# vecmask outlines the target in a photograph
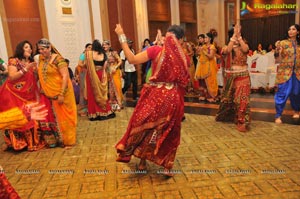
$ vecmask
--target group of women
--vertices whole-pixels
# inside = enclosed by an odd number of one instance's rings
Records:
[[[147,166],[147,160],[164,167],[163,174],[172,176],[171,170],[174,164],[176,152],[180,142],[180,136],[181,124],[184,112],[184,97],[190,76],[188,69],[190,65],[190,59],[182,48],[184,32],[180,26],[174,25],[169,27],[162,47],[152,46],[134,56],[127,43],[127,39],[122,27],[118,24],[115,30],[118,36],[122,48],[128,61],[134,64],[141,64],[150,60],[152,64],[152,75],[142,89],[140,98],[134,110],[125,133],[115,147],[118,153],[117,162],[130,162],[132,154],[141,159],[138,168],[144,170]],[[30,121],[21,127],[9,130],[5,132],[6,143],[16,149],[27,147],[30,151],[37,149],[46,143],[58,143],[64,145],[75,145],[76,112],[75,99],[70,81],[66,74],[67,68],[64,60],[55,48],[46,39],[42,39],[38,42],[39,58],[38,66],[32,61],[32,46],[27,40],[18,45],[14,57],[9,60],[8,69],[9,74],[8,79],[1,88],[0,95],[5,96],[0,106],[2,112],[15,107],[22,109],[25,105],[34,101],[38,101],[47,107],[48,115],[38,123]],[[237,130],[244,132],[248,130],[250,122],[250,78],[246,62],[249,46],[241,34],[241,26],[237,23],[230,35],[229,43],[222,50],[224,62],[224,72],[225,82],[216,121],[231,121],[237,123]],[[288,97],[295,112],[292,118],[299,118],[300,104],[300,48],[299,25],[295,24],[289,27],[287,39],[276,42],[275,58],[279,64],[276,80],[278,91],[275,96],[276,112],[276,123],[281,123],[281,115]],[[114,117],[107,95],[107,68],[109,67],[112,73],[118,69],[118,60],[113,54],[106,53],[99,41],[95,40],[92,45],[92,49],[85,53],[87,95],[92,98],[88,98],[88,112],[90,120],[100,120]],[[199,48],[200,54],[195,74],[196,78],[205,80],[206,86],[215,81],[208,78],[214,64],[209,64],[215,51],[208,33],[204,39],[204,45]],[[207,87],[205,96],[211,98],[215,97],[214,89]],[[37,128],[43,131],[43,136],[38,136]],[[36,85],[37,77],[39,81],[40,89]]]
[[[33,48],[29,41],[22,41],[17,46],[13,57],[8,60],[8,78],[0,88],[1,101],[0,106],[0,113],[17,107],[21,109],[28,104],[35,102],[45,105],[44,109],[48,111],[46,118],[38,122],[32,120],[20,127],[16,128],[6,128],[3,130],[5,143],[4,149],[11,148],[15,150],[21,150],[27,148],[28,151],[34,151],[42,148],[46,146],[51,147],[59,146],[63,147],[75,145],[76,140],[77,113],[73,87],[69,77],[68,66],[65,60],[51,43],[46,39],[40,39],[37,44],[38,56],[38,63],[33,60]]]

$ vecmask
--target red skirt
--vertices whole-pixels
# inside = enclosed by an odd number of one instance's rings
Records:
[[[170,169],[174,166],[174,161],[177,149],[180,143],[180,138],[181,122],[184,111],[184,89],[175,86],[171,89],[164,86],[161,87],[146,85],[142,89],[140,98],[131,118],[126,132],[120,141],[117,143],[116,148],[119,155],[119,160],[125,162],[130,161],[131,155],[133,155],[139,158],[146,159],[166,168]]]

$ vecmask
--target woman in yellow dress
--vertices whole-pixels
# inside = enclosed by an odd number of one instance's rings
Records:
[[[120,68],[122,64],[122,61],[117,51],[114,51],[111,46],[111,42],[108,40],[104,40],[102,45],[105,52],[107,56],[108,60],[107,59],[108,64],[109,80],[109,100],[113,111],[120,111],[122,107],[123,94],[122,93],[122,72]]]
[[[107,54],[108,56],[108,68],[110,77],[109,80],[109,89],[110,103],[112,107],[112,110],[115,111],[115,110],[120,111],[122,107],[123,94],[122,93],[122,83],[121,79],[122,75],[121,69],[119,67],[118,60],[114,54],[116,52],[111,52]]]
[[[41,88],[41,102],[45,104],[48,109],[48,115],[46,120],[40,122],[40,127],[44,134],[44,138],[50,147],[54,147],[58,145],[62,147],[75,145],[76,141],[77,112],[75,98],[72,83],[69,77],[68,66],[65,60],[50,42],[46,39],[42,39],[38,41],[38,48],[40,55],[39,60],[38,71],[39,81]]]
[[[199,100],[206,100],[210,102],[215,102],[218,94],[217,72],[217,66],[215,58],[216,50],[215,46],[213,44],[213,36],[211,33],[207,33],[205,36],[204,42],[203,46],[198,47],[198,51],[199,55],[198,57],[198,61],[195,73],[195,79],[199,80],[200,91],[200,95]]]

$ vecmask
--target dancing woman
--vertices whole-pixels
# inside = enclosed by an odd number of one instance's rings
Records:
[[[182,28],[176,25],[170,26],[166,35],[165,43],[163,47],[154,46],[150,47],[136,55],[133,54],[128,46],[126,37],[120,24],[117,24],[115,31],[118,35],[122,48],[128,61],[133,64],[139,64],[151,60],[153,69],[153,74],[150,78],[148,84],[144,84],[142,89],[140,98],[135,108],[128,125],[127,130],[122,138],[116,145],[118,156],[117,161],[124,162],[129,162],[132,155],[141,159],[138,169],[146,169],[146,159],[165,168],[163,174],[171,175],[170,169],[173,168],[176,152],[180,142],[181,121],[184,113],[184,98],[185,88],[189,81],[189,74],[188,70],[189,62],[189,58],[185,55],[181,45],[183,41],[184,32]]]
[[[241,27],[238,23],[234,28],[234,32],[229,32],[230,39],[228,45],[222,49],[222,53],[225,57],[224,60],[226,60],[225,68],[224,81],[225,82],[221,98],[221,102],[216,117],[216,121],[225,121],[236,122],[238,131],[245,132],[249,126],[250,122],[250,94],[251,90],[250,79],[249,73],[247,69],[247,54],[249,50],[248,45],[241,35]]]
[[[277,41],[275,45],[276,47],[274,55],[277,63],[279,63],[277,68],[277,72],[275,84],[277,85],[278,89],[275,95],[275,109],[276,107],[275,123],[282,124],[281,116],[288,98],[290,99],[292,108],[294,111],[293,119],[299,119],[300,103],[300,50],[300,39],[299,35],[300,27],[297,23],[293,25],[288,28],[288,35],[287,39],[281,41]]]

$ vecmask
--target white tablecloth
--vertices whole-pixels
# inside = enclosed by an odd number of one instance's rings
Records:
[[[260,87],[266,88],[267,86],[270,87],[274,87],[275,82],[277,65],[275,63],[274,54],[273,52],[269,52],[264,55],[258,54],[252,55],[254,56],[248,56],[247,59],[248,69],[250,72],[251,84],[251,88],[256,89]],[[219,70],[217,76],[218,85],[223,87],[223,79],[222,72],[223,71]],[[255,68],[252,68],[252,64],[256,61]]]
[[[257,54],[250,56],[247,57],[248,70],[250,71],[261,72],[267,73],[269,69],[276,69],[275,58],[274,59],[274,54],[273,52],[269,52],[264,55],[258,54]],[[255,66],[254,69],[252,66]],[[253,63],[257,63],[255,64],[253,65]]]
[[[267,73],[263,73],[257,72],[256,73],[250,72],[251,86],[252,89],[256,89],[260,87],[266,88],[267,86],[270,87],[274,87],[275,83],[276,73],[269,70],[268,71]],[[223,86],[223,79],[222,72],[220,69],[217,74],[217,78],[218,84],[219,86]]]

